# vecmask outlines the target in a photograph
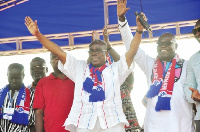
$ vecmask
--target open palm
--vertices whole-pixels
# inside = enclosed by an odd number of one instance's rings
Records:
[[[118,17],[123,17],[129,9],[130,8],[126,8],[127,1],[125,0],[118,0],[117,7],[117,13]]]
[[[28,29],[32,35],[36,36],[36,35],[39,31],[37,24],[37,21],[34,22],[28,15],[25,19],[25,24]]]

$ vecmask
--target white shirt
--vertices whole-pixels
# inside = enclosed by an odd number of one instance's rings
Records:
[[[97,118],[99,119],[101,128],[103,129],[110,128],[120,123],[125,123],[123,124],[129,125],[123,112],[122,105],[120,90],[120,87],[128,76],[133,70],[133,65],[131,65],[129,69],[127,65],[125,55],[121,56],[120,60],[105,68],[102,72],[102,85],[105,92],[105,100],[97,102],[89,102],[89,96],[90,94],[83,90],[83,83],[88,75],[89,77],[90,71],[88,65],[86,61],[81,61],[77,60],[69,54],[67,54],[66,63],[63,65],[59,60],[58,68],[65,74],[73,81],[75,82],[75,87],[73,104],[69,115],[64,124],[66,130],[75,131],[76,127],[82,128],[86,128],[90,130],[94,128]]]
[[[158,95],[150,99],[148,99],[146,113],[144,123],[144,131],[147,132],[194,132],[194,129],[192,124],[193,120],[193,117],[192,106],[185,98],[183,90],[183,86],[185,81],[186,75],[186,62],[184,62],[183,65],[180,78],[177,82],[175,82],[171,99],[170,103],[171,105],[171,110],[164,110],[157,112],[155,111],[155,107],[158,99]],[[139,48],[136,55],[134,59],[135,61],[146,75],[148,85],[150,88],[151,82],[151,78],[153,65],[156,59],[152,58],[145,54],[143,50]],[[131,41],[133,37],[130,29],[128,23],[123,27],[119,27],[125,46],[126,44],[126,49],[129,49]],[[124,24],[119,22],[121,26],[122,25]]]

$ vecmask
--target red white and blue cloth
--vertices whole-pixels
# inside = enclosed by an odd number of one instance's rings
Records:
[[[19,91],[19,93],[17,97],[16,104],[15,108],[14,113],[12,116],[11,124],[12,123],[24,125],[28,125],[29,123],[29,119],[30,103],[30,92],[28,88],[25,88],[24,84],[23,84]],[[2,89],[1,88],[0,95],[0,119],[4,118],[3,117],[3,112],[4,100],[9,91],[9,85],[7,85],[7,86]]]
[[[177,54],[172,60],[171,62],[165,62],[167,63],[162,62],[158,57],[154,64],[153,69],[153,76],[152,83],[148,92],[146,96],[148,97],[146,98],[151,98],[157,96],[158,94],[158,100],[156,104],[155,110],[157,111],[164,110],[171,110],[170,103],[171,98],[172,96],[175,79],[176,69],[176,64],[179,60],[179,58]]]
[[[91,94],[89,97],[89,102],[93,102],[104,101],[105,99],[105,92],[102,85],[102,78],[101,76],[102,72],[105,68],[113,63],[113,59],[108,53],[106,64],[100,67],[101,68],[95,68],[90,62],[89,66],[90,72],[90,76],[86,78],[85,82],[83,84],[83,89],[87,92]]]

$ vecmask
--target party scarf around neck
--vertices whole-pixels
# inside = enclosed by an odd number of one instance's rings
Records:
[[[168,70],[165,73],[163,66],[163,65],[160,59],[158,58],[155,62],[153,68],[153,76],[152,83],[148,92],[146,96],[148,97],[146,98],[151,98],[158,95],[158,100],[156,104],[155,110],[157,111],[164,110],[171,110],[170,103],[170,102],[172,95],[174,85],[175,75],[175,68],[177,59],[175,58],[174,58],[169,66]]]
[[[30,105],[30,92],[28,88],[25,88],[24,84],[20,89],[19,92],[18,97],[17,95],[16,105],[13,116],[12,117],[11,123],[19,124],[23,125],[27,125],[29,124],[28,115],[29,117]],[[0,119],[4,118],[3,117],[2,108],[3,110],[4,101],[6,96],[9,91],[9,85],[7,85],[7,86],[3,88],[0,92]]]
[[[83,89],[87,92],[91,94],[89,97],[89,102],[93,102],[104,101],[105,99],[105,91],[103,90],[102,83],[102,78],[101,76],[102,72],[107,66],[106,64],[100,67],[101,68],[95,68],[90,62],[89,66],[90,72],[90,77],[87,77],[84,83],[83,84]]]
[[[112,64],[114,60],[113,61],[113,57],[109,54],[111,53],[108,53],[107,58],[106,65],[108,66]]]

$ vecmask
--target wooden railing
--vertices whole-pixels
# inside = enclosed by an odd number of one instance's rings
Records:
[[[20,37],[4,38],[0,39],[0,44],[5,44],[16,43],[16,49],[11,51],[2,51],[0,52],[0,56],[6,56],[20,54],[32,54],[37,53],[46,52],[48,51],[44,48],[32,49],[24,49],[22,48],[23,42],[38,41],[36,37],[34,36],[23,36],[25,37]],[[89,43],[84,44],[74,45],[75,38],[79,38],[91,36],[93,31],[85,31],[81,32],[62,33],[58,34],[50,34],[44,35],[51,40],[56,39],[68,39],[69,43],[61,47],[65,50],[72,50],[77,49],[84,48],[88,47]],[[151,25],[152,30],[154,31],[162,29],[175,29],[176,31],[176,35],[177,39],[192,38],[193,36],[193,34],[181,34],[181,28],[189,26],[194,26],[197,20],[193,20],[189,21],[185,21],[170,23],[157,24]],[[116,25],[109,25],[108,27],[108,31],[110,35],[116,34],[120,34],[118,27],[118,24],[114,24]],[[154,36],[153,32],[151,35],[150,33],[148,38],[143,38],[141,43],[154,42],[159,38]],[[118,40],[120,41],[110,41],[110,43],[114,46],[123,44],[122,40]],[[103,35],[103,31],[102,29],[100,30],[95,30],[96,32],[96,36],[101,37],[99,36]],[[131,26],[131,31],[134,32],[136,31],[136,26]]]

